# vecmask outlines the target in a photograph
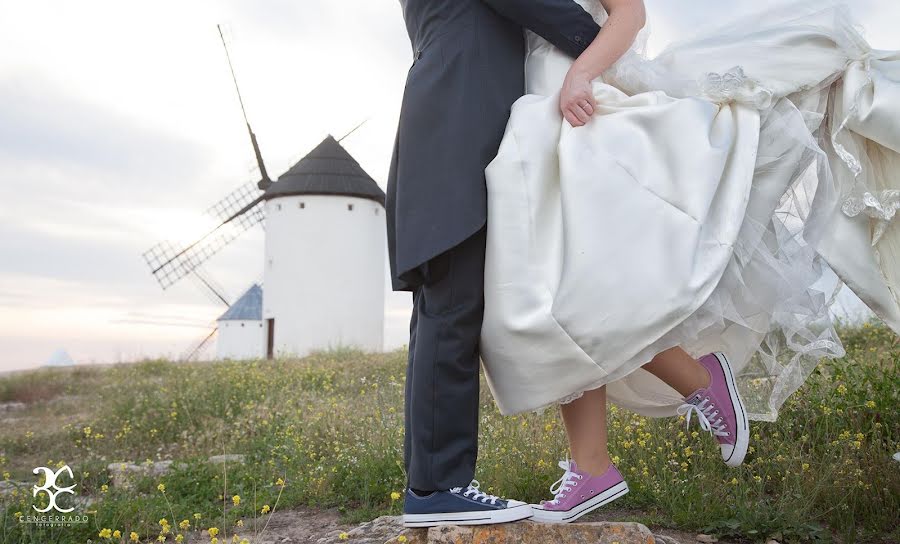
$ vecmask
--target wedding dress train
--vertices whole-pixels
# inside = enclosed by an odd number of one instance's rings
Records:
[[[673,416],[683,397],[641,366],[665,349],[679,345],[695,356],[717,350],[727,352],[752,419],[773,420],[784,401],[800,386],[820,359],[845,354],[828,311],[840,286],[846,284],[895,331],[900,332],[900,198],[900,51],[872,50],[855,26],[848,8],[840,3],[802,1],[785,4],[672,44],[652,59],[645,54],[646,27],[627,53],[592,84],[598,106],[589,123],[573,129],[558,112],[559,87],[572,60],[528,30],[527,93],[514,104],[499,153],[487,169],[488,219],[482,359],[488,383],[502,414],[513,414],[575,399],[587,390],[607,384],[609,401],[648,416]],[[602,25],[607,15],[597,0],[578,0]]]

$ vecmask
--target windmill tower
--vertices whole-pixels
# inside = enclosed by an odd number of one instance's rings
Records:
[[[187,277],[195,280],[217,300],[230,307],[185,359],[192,359],[219,333],[219,357],[245,358],[261,356],[304,355],[315,349],[350,346],[379,351],[383,349],[386,228],[384,214],[385,193],[331,134],[274,182],[267,173],[257,141],[247,118],[226,45],[226,54],[259,170],[260,179],[237,188],[205,211],[219,222],[217,226],[190,244],[178,246],[164,239],[142,255],[163,290]],[[234,305],[202,268],[205,262],[254,225],[262,224],[266,233],[263,288],[253,285]]]
[[[376,183],[332,136],[328,137],[265,190],[263,197],[266,221],[263,305],[262,315],[265,325],[267,355],[303,355],[314,349],[341,346],[354,346],[379,351],[383,348],[384,300],[386,230],[384,207],[385,194]]]

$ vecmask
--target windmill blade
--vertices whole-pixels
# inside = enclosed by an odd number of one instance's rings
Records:
[[[249,182],[240,186],[206,209],[205,213],[214,219],[223,223],[234,217],[243,209],[257,200],[260,195],[256,183]]]
[[[226,291],[218,282],[214,281],[202,267],[198,265],[192,272],[190,276],[202,289],[201,289],[212,302],[223,303],[227,308],[231,303],[228,301],[232,298],[227,295]]]
[[[217,25],[226,55],[229,67],[238,97],[244,119],[251,141],[262,179],[257,183],[257,187],[261,190],[265,190],[273,183],[268,174],[264,164],[256,136],[252,129],[248,119],[230,56],[221,25]]]
[[[198,355],[202,353],[216,335],[218,330],[217,325],[212,325],[211,331],[198,341],[197,341],[179,357],[179,361],[186,362],[195,360]]]
[[[263,200],[262,194],[230,215],[216,227],[194,242],[182,248],[178,248],[166,239],[143,253],[143,257],[164,290],[191,273],[225,246],[251,227],[264,219],[263,206],[259,205]]]

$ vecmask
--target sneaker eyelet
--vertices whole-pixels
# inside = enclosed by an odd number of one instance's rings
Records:
[[[590,494],[594,494],[595,492],[595,490],[591,490],[590,493]]]

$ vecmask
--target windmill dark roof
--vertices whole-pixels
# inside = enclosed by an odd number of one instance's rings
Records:
[[[227,320],[262,320],[262,289],[258,284],[254,284],[228,308],[216,321]]]
[[[282,196],[307,194],[352,196],[374,200],[384,205],[385,194],[375,181],[366,173],[358,163],[330,134],[315,148],[280,177],[265,190],[264,199],[269,199]]]

